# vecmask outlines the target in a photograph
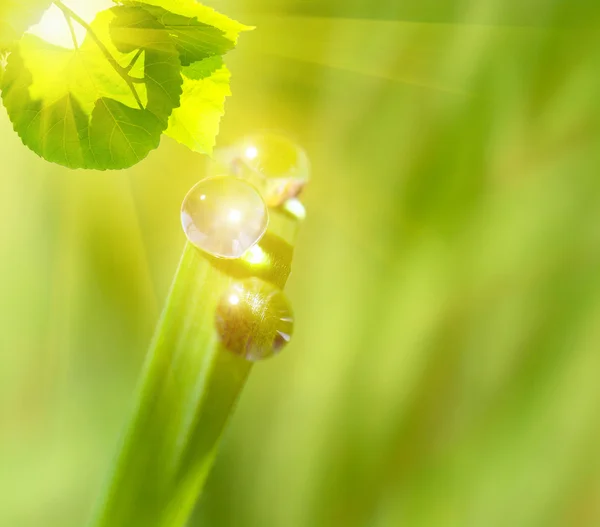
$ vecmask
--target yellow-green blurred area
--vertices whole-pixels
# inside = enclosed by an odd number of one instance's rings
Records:
[[[309,212],[299,239],[288,292],[297,314],[294,341],[279,358],[256,365],[228,428],[218,459],[189,527],[597,527],[600,523],[600,5],[596,0],[215,0],[211,6],[258,29],[243,36],[229,60],[234,79],[219,142],[222,146],[262,128],[286,131],[307,149],[313,164],[313,180],[303,199]],[[0,517],[1,527],[83,527],[105,476],[130,409],[145,353],[184,243],[179,221],[179,205],[188,189],[205,174],[206,160],[169,140],[134,169],[119,173],[71,172],[38,159],[19,143],[3,110],[0,116]]]

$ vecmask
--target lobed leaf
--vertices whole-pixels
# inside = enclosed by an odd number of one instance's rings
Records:
[[[235,47],[235,42],[226,37],[224,32],[217,28],[202,22],[195,17],[190,17],[170,12],[159,6],[148,5],[137,2],[128,2],[124,5],[135,8],[143,7],[169,34],[175,46],[179,52],[182,66],[188,66],[194,63],[215,55],[223,55]],[[129,40],[135,40],[137,31],[145,31],[149,28],[141,21],[137,25],[127,24],[123,27],[119,27],[113,24],[116,39],[126,46]]]
[[[220,57],[215,56],[188,65],[192,56],[197,57],[209,40],[209,34],[204,34],[204,40],[198,36],[191,42],[185,38],[185,34],[180,33],[174,38],[183,40],[186,45],[180,47],[182,64],[183,90],[180,106],[173,111],[166,134],[192,150],[204,154],[211,154],[215,145],[224,108],[226,98],[231,95],[230,86],[230,73]],[[168,8],[171,13],[165,22],[172,32],[175,27],[173,13],[193,20],[197,23],[214,26],[230,44],[221,49],[228,51],[234,47],[241,32],[254,29],[229,18],[193,0],[139,0],[118,2],[124,5],[146,5],[148,9],[163,9]],[[152,11],[158,16],[160,11]]]
[[[232,94],[229,85],[231,74],[219,57],[207,58],[200,62],[187,66],[192,50],[201,51],[203,46],[208,39],[208,34],[206,40],[196,39],[196,45],[185,44],[191,50],[181,55],[182,63],[186,67],[182,68],[183,84],[183,92],[180,106],[173,111],[166,134],[195,152],[212,155],[222,118],[225,113],[225,99]],[[254,29],[239,23],[193,0],[139,0],[137,1],[120,1],[125,5],[136,5],[143,4],[157,8],[168,8],[171,12],[195,21],[199,24],[206,24],[218,29],[230,43],[229,50],[234,47],[241,32]]]
[[[252,27],[246,26],[223,15],[211,8],[203,5],[194,0],[122,0],[114,0],[117,4],[127,5],[136,4],[134,5],[143,4],[149,6],[161,7],[171,12],[186,17],[194,18],[199,22],[212,26],[222,31],[226,38],[237,44],[239,34],[244,31],[252,30]]]
[[[230,74],[221,57],[213,57],[182,69],[183,91],[180,107],[173,111],[166,134],[196,152],[211,154],[215,145],[221,119],[224,114],[225,99],[231,95],[230,86]]]
[[[101,48],[89,34],[79,49],[70,50],[52,45],[33,35],[26,35],[12,53],[2,82],[3,102],[17,132],[26,146],[47,160],[72,168],[116,169],[129,167],[140,161],[158,146],[162,132],[166,129],[171,112],[179,103],[182,82],[179,55],[167,33],[160,30],[160,24],[155,20],[152,28],[149,13],[142,9],[137,10],[114,8],[100,14],[92,24],[92,28],[114,60],[118,68],[125,68],[131,60],[132,53],[122,53],[112,44],[109,34],[111,23],[145,24],[150,27],[145,31],[136,31],[135,49],[144,55],[129,73],[134,80],[127,83],[123,76],[106,57]]]
[[[230,74],[220,57],[235,47],[240,32],[252,29],[192,0],[124,0],[115,7],[99,14],[91,25],[81,46],[74,42],[75,50],[53,45],[38,37],[28,34],[21,37],[17,29],[9,33],[20,41],[11,47],[12,54],[0,56],[0,84],[3,102],[15,129],[26,146],[45,159],[72,168],[101,169],[118,169],[130,167],[145,158],[149,152],[158,147],[163,132],[196,152],[212,153],[229,89]],[[51,3],[27,0],[17,9],[13,2],[0,7],[0,13],[11,11],[3,23],[11,22],[23,32],[33,21],[34,5],[41,11]],[[68,8],[58,2],[58,6],[75,21],[84,25]]]

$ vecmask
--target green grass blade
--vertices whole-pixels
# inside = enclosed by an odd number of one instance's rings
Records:
[[[218,340],[214,326],[215,310],[221,295],[234,280],[255,276],[271,281],[283,289],[290,271],[297,220],[278,211],[272,211],[269,231],[259,244],[267,258],[262,266],[242,260],[220,260],[207,256],[188,243],[185,248],[166,306],[156,332],[142,380],[137,405],[115,463],[110,481],[97,513],[91,523],[91,527],[180,527],[187,521],[213,462],[221,435],[251,369],[251,363],[223,348]]]

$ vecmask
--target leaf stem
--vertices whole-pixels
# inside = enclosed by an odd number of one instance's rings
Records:
[[[136,53],[134,57],[132,59],[130,63],[125,69],[125,70],[128,74],[134,66],[137,62],[143,51],[142,49],[139,49]]]
[[[77,38],[72,21],[72,19],[70,15],[63,11],[63,14],[68,25],[71,35],[75,49],[78,50],[79,48]]]
[[[89,24],[60,0],[55,0],[54,3],[63,13],[67,17],[75,21],[86,30],[88,34],[96,44],[113,68],[124,80],[130,89],[140,109],[144,109],[143,105],[132,80],[128,74],[128,70],[120,65],[93,30]]]

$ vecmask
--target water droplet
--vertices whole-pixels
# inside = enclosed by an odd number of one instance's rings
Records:
[[[239,178],[228,176],[220,176],[205,179],[196,184],[185,197],[181,212],[182,226],[190,242],[200,249],[216,257],[232,259],[239,258],[259,241],[265,233],[268,225],[269,215],[266,205],[259,192],[249,183]]]
[[[288,299],[282,290],[270,283],[257,278],[251,278],[233,284],[222,296],[216,311],[216,326],[219,337],[224,346],[230,351],[242,356],[251,361],[256,361],[270,357],[278,353],[290,341],[293,330],[293,314]]]
[[[223,149],[216,154],[217,159],[233,174],[248,180],[259,189],[268,205],[272,207],[280,206],[288,200],[299,195],[309,180],[310,172],[310,166],[308,158],[304,150],[284,136],[271,133],[266,133],[247,137],[230,148]]]

